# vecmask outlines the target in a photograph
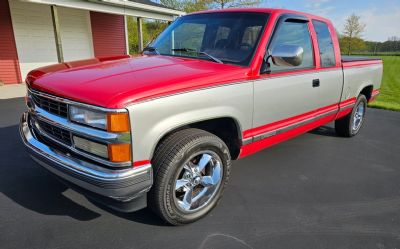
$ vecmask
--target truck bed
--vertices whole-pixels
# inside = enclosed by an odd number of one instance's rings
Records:
[[[382,59],[375,57],[353,56],[343,56],[342,55],[341,60],[343,63],[348,62],[365,61],[375,61],[377,60],[378,61]]]

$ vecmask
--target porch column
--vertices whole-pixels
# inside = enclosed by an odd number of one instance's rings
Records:
[[[60,28],[58,11],[56,6],[52,5],[51,8],[52,19],[54,32],[56,48],[57,52],[58,62],[60,63],[64,62],[63,52],[62,47],[60,32]]]
[[[129,40],[128,25],[128,16],[124,16],[124,24],[125,34],[125,38],[126,54],[129,55],[130,53],[129,44]]]
[[[143,50],[143,34],[142,23],[142,19],[141,17],[137,17],[137,23],[138,39],[138,49],[139,51],[137,52],[141,53]]]

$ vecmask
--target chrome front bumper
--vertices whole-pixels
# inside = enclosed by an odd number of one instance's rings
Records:
[[[146,193],[152,185],[152,169],[151,164],[149,164],[134,168],[120,169],[108,169],[80,159],[72,157],[69,153],[63,152],[48,146],[40,140],[31,125],[29,120],[31,115],[27,112],[22,115],[20,125],[20,133],[22,140],[26,146],[32,158],[42,166],[62,179],[83,190],[84,193],[88,192],[93,193],[97,196],[105,197],[120,202],[127,202],[142,198],[140,207],[134,207],[133,210],[120,210],[123,211],[133,211],[143,207],[143,197],[146,198]]]

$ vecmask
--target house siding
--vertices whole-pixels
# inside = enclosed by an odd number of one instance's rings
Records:
[[[126,47],[125,27],[125,23],[124,16],[120,15],[109,14],[96,12],[90,12],[92,35],[94,54],[97,57],[123,55],[127,54]]]
[[[0,83],[10,84],[11,83],[19,83],[22,81],[21,76],[19,65],[18,57],[12,24],[10,10],[8,0],[0,0]]]
[[[58,63],[52,20],[50,6],[46,5],[17,1],[11,0],[13,1],[9,1],[15,39],[22,77],[25,78],[28,72],[36,68],[46,66],[51,64]]]

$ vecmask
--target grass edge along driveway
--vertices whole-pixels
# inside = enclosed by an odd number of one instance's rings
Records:
[[[383,59],[384,66],[382,84],[380,90],[380,94],[375,101],[368,106],[375,108],[391,110],[396,111],[400,111],[400,56],[378,56]]]

